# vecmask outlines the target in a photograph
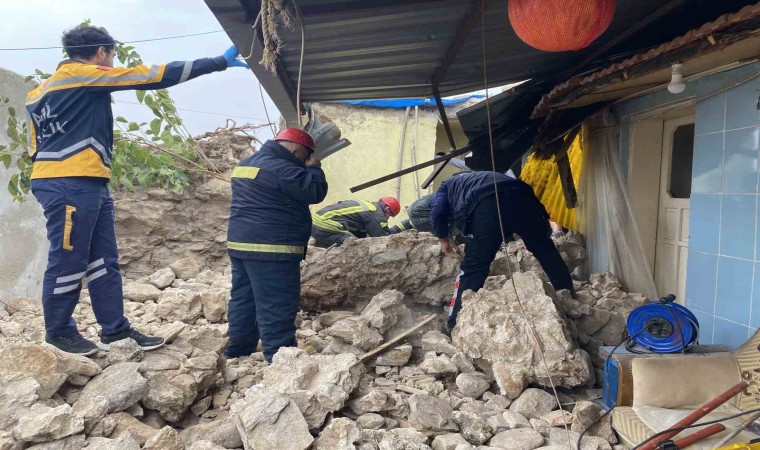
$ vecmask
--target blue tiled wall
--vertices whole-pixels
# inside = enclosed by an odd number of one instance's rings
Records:
[[[760,228],[760,192],[758,170],[760,154],[760,112],[756,109],[760,90],[760,76],[737,86],[733,85],[760,72],[760,62],[706,77],[687,84],[687,91],[678,95],[670,95],[663,90],[620,104],[614,110],[620,121],[620,154],[623,170],[627,174],[631,117],[644,111],[692,96],[697,98],[691,204],[689,253],[685,304],[694,312],[701,324],[701,343],[715,343],[737,346],[746,340],[760,325],[760,240],[757,233]]]

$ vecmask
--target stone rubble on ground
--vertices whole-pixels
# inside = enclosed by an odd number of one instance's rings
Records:
[[[574,439],[603,414],[593,400],[599,391],[591,388],[600,366],[595,350],[623,335],[625,314],[632,308],[647,301],[642,295],[626,293],[611,274],[593,274],[589,283],[577,283],[578,301],[552,289],[534,258],[519,242],[509,243],[509,261],[501,255],[483,291],[466,294],[453,339],[440,332],[440,325],[459,265],[456,258],[441,255],[434,237],[414,232],[388,237],[353,241],[341,248],[315,249],[303,264],[304,302],[296,322],[299,348],[283,348],[268,366],[261,353],[229,360],[223,358],[230,282],[229,270],[206,270],[207,263],[187,257],[136,280],[125,280],[125,311],[139,331],[166,337],[167,346],[144,353],[129,339],[91,357],[72,356],[40,344],[45,336],[39,306],[31,299],[10,299],[8,311],[0,310],[0,449],[74,450],[79,449],[202,450],[238,449],[441,450],[566,448],[568,435]],[[507,263],[513,266],[516,290],[541,342],[566,411],[559,410],[509,277]],[[608,415],[586,433],[581,449],[610,450],[617,440]],[[86,289],[73,315],[83,336],[97,341],[98,328]],[[433,312],[440,318],[390,346],[384,353],[362,360],[362,355],[414,325]],[[580,236],[573,234],[557,242],[568,265],[577,266],[585,255]]]

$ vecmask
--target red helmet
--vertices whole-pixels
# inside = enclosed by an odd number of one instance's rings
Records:
[[[275,136],[274,141],[287,141],[297,143],[302,145],[308,148],[313,151],[315,151],[315,144],[313,138],[306,132],[297,128],[287,128],[282,130]]]
[[[391,211],[392,216],[396,217],[395,216],[399,214],[401,208],[399,202],[396,198],[392,197],[384,197],[379,199],[379,201],[389,207]]]

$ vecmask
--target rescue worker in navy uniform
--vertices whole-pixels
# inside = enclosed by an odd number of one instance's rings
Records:
[[[327,248],[333,245],[340,245],[347,240],[358,238],[386,236],[392,234],[387,223],[388,218],[397,216],[401,209],[399,201],[393,197],[382,197],[376,203],[363,200],[346,200],[323,208],[313,215],[312,235],[315,239],[317,247]]]
[[[309,134],[299,129],[289,128],[279,132],[273,140],[268,141],[253,155],[242,160],[232,172],[232,198],[228,237],[228,249],[232,267],[232,286],[228,312],[230,342],[224,353],[229,359],[254,353],[260,338],[265,359],[270,362],[281,346],[296,346],[295,321],[300,303],[300,262],[304,259],[311,229],[310,205],[324,201],[328,187],[320,162],[314,156],[314,141]]]
[[[433,233],[433,227],[430,215],[436,194],[435,193],[423,196],[413,202],[407,209],[409,219],[402,221],[400,224],[392,226],[389,230],[391,234],[395,234],[409,230],[416,230],[422,232],[426,232]],[[455,226],[452,220],[449,224],[450,234],[456,243],[463,243],[464,239],[460,232]]]
[[[457,315],[461,307],[461,296],[464,291],[482,288],[490,270],[490,266],[503,241],[497,206],[496,189],[498,194],[504,233],[508,239],[515,232],[522,238],[527,248],[538,260],[556,290],[566,289],[573,290],[573,285],[568,269],[550,237],[551,231],[546,210],[535,196],[530,186],[523,182],[500,173],[484,171],[461,174],[444,181],[437,191],[431,215],[435,235],[439,238],[442,251],[448,255],[456,250],[449,236],[448,222],[451,218],[466,236],[465,253],[445,328],[449,334],[456,324]]]
[[[43,281],[42,302],[46,333],[45,344],[66,352],[84,355],[94,354],[98,348],[107,349],[116,341],[132,337],[144,351],[163,346],[163,339],[144,335],[133,329],[124,315],[121,278],[115,234],[114,205],[108,186],[111,170],[113,139],[113,119],[110,93],[114,91],[164,88],[235,65],[247,65],[236,60],[237,52],[232,46],[223,56],[152,66],[141,65],[131,68],[114,68],[115,41],[104,29],[83,25],[63,33],[62,42],[69,59],[61,62],[53,75],[27,95],[28,130],[33,167],[31,175],[31,191],[44,209],[48,239],[50,243],[48,262]],[[98,346],[79,333],[71,315],[78,301],[83,280],[86,280],[95,316],[102,332]]]

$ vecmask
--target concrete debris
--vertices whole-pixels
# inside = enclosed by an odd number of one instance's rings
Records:
[[[357,424],[346,418],[336,418],[331,421],[322,431],[314,442],[313,450],[355,450],[355,444],[361,437],[361,430]]]
[[[221,266],[216,240],[205,243],[211,252],[152,249],[153,260],[127,251],[127,274],[140,273],[125,281],[125,311],[138,330],[167,338],[167,346],[145,353],[130,339],[88,358],[70,355],[42,345],[45,331],[40,317],[16,309],[40,312],[33,300],[8,299],[14,309],[0,314],[0,449],[70,450],[84,448],[160,450],[282,449],[435,450],[544,449],[567,448],[567,437],[574,439],[602,415],[598,405],[584,400],[596,398],[599,390],[589,389],[602,366],[596,355],[599,346],[620,342],[628,312],[648,299],[624,291],[619,280],[610,274],[594,274],[587,283],[576,282],[576,299],[566,291],[555,292],[545,281],[540,266],[519,241],[510,243],[508,256],[500,256],[482,292],[468,292],[452,339],[440,332],[440,322],[432,322],[377,355],[360,362],[360,356],[414,326],[431,313],[445,314],[442,305],[449,300],[460,261],[441,255],[436,240],[427,234],[414,232],[376,239],[360,239],[330,250],[312,249],[303,266],[304,308],[296,319],[298,348],[282,348],[268,366],[261,353],[228,360],[223,357],[230,285],[229,269]],[[541,343],[562,403],[574,403],[573,412],[559,410],[533,339],[508,277],[508,264],[515,272],[514,279],[520,298]],[[610,449],[618,441],[607,416],[585,434],[582,450]],[[99,330],[86,289],[73,315],[82,335],[96,339]],[[581,263],[585,253],[580,236],[574,233],[554,241],[571,268]],[[165,205],[174,213],[184,209],[173,195],[157,192],[146,194],[153,208]],[[150,212],[147,218],[122,217],[122,225],[161,219],[167,215]],[[176,236],[158,241],[175,245],[193,238]],[[164,225],[151,223],[150,230],[166,230]],[[179,251],[182,260],[166,259]],[[566,421],[570,427],[569,436],[562,428]]]
[[[463,306],[459,314],[457,326],[453,330],[453,343],[475,360],[480,360],[491,369],[502,394],[516,399],[531,382],[546,386],[550,385],[542,359],[544,356],[556,385],[570,388],[594,383],[594,372],[588,357],[579,349],[568,329],[566,318],[559,308],[552,288],[546,289],[540,277],[534,272],[514,273],[514,282],[519,294],[519,300],[511,283],[506,283],[501,290],[494,291],[466,292],[463,298]],[[542,344],[543,355],[538,351],[533,339],[534,332]],[[529,321],[523,314],[523,308]]]
[[[308,430],[308,425],[303,415],[294,401],[275,391],[262,386],[253,386],[246,397],[233,404],[231,408],[231,413],[246,450],[304,450],[311,446],[314,439]]]
[[[328,413],[338,411],[343,408],[350,395],[358,386],[365,369],[353,354],[331,355],[309,355],[302,350],[295,348],[282,348],[275,356],[271,365],[263,371],[262,384],[271,390],[284,395],[293,400],[303,414],[311,430],[321,427]]]

